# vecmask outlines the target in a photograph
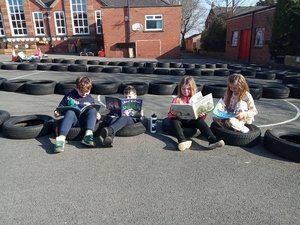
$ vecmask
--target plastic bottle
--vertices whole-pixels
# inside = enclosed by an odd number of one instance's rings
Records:
[[[153,114],[152,115],[150,119],[150,132],[152,133],[156,133],[156,129],[157,131],[156,127],[157,117],[155,113]]]

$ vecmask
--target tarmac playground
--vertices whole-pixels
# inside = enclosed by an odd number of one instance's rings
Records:
[[[191,149],[184,152],[178,152],[175,138],[163,132],[158,123],[158,132],[153,135],[149,132],[133,137],[116,137],[112,148],[103,148],[100,140],[96,140],[98,148],[88,149],[82,146],[78,140],[68,142],[63,153],[53,155],[54,134],[35,139],[17,140],[4,138],[0,132],[0,224],[39,224],[88,224],[157,225],[176,224],[193,225],[198,224],[275,225],[300,224],[300,165],[286,160],[271,153],[261,143],[251,148],[231,146],[227,145],[223,148],[210,151],[206,150],[207,141],[194,138]],[[78,73],[71,72],[0,70],[0,77],[11,79],[51,80],[58,81],[74,79],[82,74],[86,74],[94,80],[111,81],[139,81],[148,82],[159,80],[179,82],[180,76],[148,74]],[[280,126],[300,128],[300,100],[292,98],[284,99],[270,99],[262,98],[255,101],[259,113],[255,119],[255,124],[261,129],[262,137],[267,129]],[[0,109],[8,111],[13,116],[37,114],[53,115],[53,111],[63,96],[58,94],[34,96],[23,93],[0,91]],[[144,110],[146,118],[155,112],[160,122],[166,116],[172,96],[146,94],[140,97],[144,99]],[[194,78],[199,83],[226,82],[224,77],[199,77]],[[184,59],[185,62],[206,63],[204,59]],[[10,61],[10,56],[1,56],[1,62]],[[207,123],[211,123],[211,114],[208,114]],[[260,80],[260,83],[279,82]],[[76,56],[53,56],[48,57],[72,57]]]

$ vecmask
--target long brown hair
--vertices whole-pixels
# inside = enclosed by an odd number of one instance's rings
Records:
[[[239,101],[243,99],[246,95],[247,92],[249,92],[249,87],[245,78],[243,75],[235,73],[235,74],[230,75],[228,78],[228,84],[225,96],[226,96],[225,101],[225,105],[228,106],[232,95],[233,93],[230,89],[229,84],[234,85],[237,87],[239,94],[238,99],[239,97]]]
[[[191,96],[195,95],[198,91],[198,89],[195,81],[193,77],[191,76],[184,76],[181,80],[179,84],[178,85],[178,96],[181,100],[184,97],[181,92],[182,85],[183,86],[189,86],[191,89]]]

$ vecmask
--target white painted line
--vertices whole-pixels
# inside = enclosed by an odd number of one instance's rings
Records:
[[[293,121],[299,118],[300,116],[300,109],[298,107],[286,100],[283,101],[285,101],[291,105],[295,108],[297,112],[295,117],[291,119],[281,122],[272,124],[262,125],[256,127],[262,128],[263,127],[275,126],[285,124]]]
[[[33,73],[29,74],[28,74],[21,76],[9,79],[7,80],[11,80],[18,79],[33,75],[46,72],[47,71],[40,71],[38,72]]]

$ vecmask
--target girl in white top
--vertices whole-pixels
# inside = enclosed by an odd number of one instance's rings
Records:
[[[249,132],[249,128],[244,125],[247,124],[251,124],[254,120],[254,116],[258,114],[253,98],[249,91],[249,87],[246,80],[244,76],[240,74],[233,74],[228,77],[228,86],[225,95],[223,99],[225,104],[228,111],[236,113],[236,117],[228,119],[224,119],[214,118],[214,121],[218,122],[218,123],[234,129],[235,130],[245,133]]]

